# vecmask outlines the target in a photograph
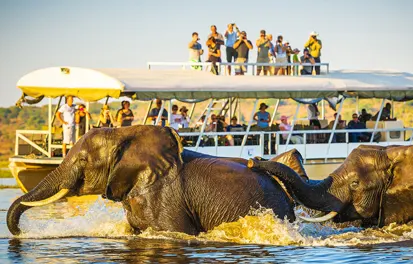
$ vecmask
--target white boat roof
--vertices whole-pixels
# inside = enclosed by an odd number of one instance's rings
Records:
[[[251,98],[310,98],[333,97],[340,95],[364,98],[384,98],[398,100],[408,100],[413,99],[413,74],[404,72],[382,71],[332,71],[329,75],[311,76],[217,76],[205,71],[185,70],[158,70],[136,69],[89,69],[73,67],[52,67],[34,71],[24,76],[18,81],[17,86],[27,95],[34,97],[42,96],[53,97],[68,95],[75,96],[87,101],[96,101],[108,96],[115,98],[126,95],[139,100],[147,100],[156,98],[186,100],[190,99],[201,100],[212,98],[226,98],[230,97]]]

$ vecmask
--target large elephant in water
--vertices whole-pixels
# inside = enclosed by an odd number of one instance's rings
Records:
[[[343,222],[357,220],[362,220],[363,225],[368,226],[374,225],[379,226],[387,225],[394,222],[399,223],[407,223],[413,219],[413,146],[391,146],[387,147],[373,146],[361,146],[352,151],[345,162],[324,180],[310,183],[297,176],[293,176],[280,173],[278,164],[271,162],[249,160],[249,167],[267,171],[277,176],[285,185],[287,189],[297,201],[307,207],[329,213],[321,218],[305,218],[309,221],[324,221],[332,219],[336,222]]]
[[[124,128],[104,128],[91,130],[76,143],[59,167],[49,174],[31,191],[17,199],[8,210],[7,223],[10,232],[15,235],[21,232],[18,225],[22,213],[33,206],[40,206],[54,202],[66,196],[99,195],[111,200],[122,202],[128,222],[138,232],[150,227],[156,230],[167,230],[194,234],[211,229],[224,222],[236,221],[239,217],[247,215],[251,207],[256,208],[260,206],[271,208],[278,217],[294,220],[293,203],[277,182],[266,173],[255,172],[247,168],[247,160],[235,158],[220,158],[204,155],[183,149],[178,135],[173,129],[154,126],[135,126]],[[300,172],[301,161],[294,151],[280,155],[279,160],[296,168],[301,175],[306,172]],[[292,175],[296,173],[287,167]]]

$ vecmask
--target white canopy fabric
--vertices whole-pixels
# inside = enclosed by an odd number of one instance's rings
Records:
[[[192,100],[203,100],[211,98],[226,98],[230,97],[251,98],[310,98],[333,97],[340,95],[364,98],[385,98],[397,100],[408,100],[413,99],[413,74],[397,72],[375,71],[333,71],[329,75],[307,76],[217,76],[205,71],[185,70],[157,70],[135,69],[87,69],[67,67],[57,67],[40,70],[30,73],[22,78],[17,85],[26,94],[35,97],[42,95],[49,97],[54,97],[62,95],[73,95],[89,101],[97,100],[109,96],[117,98],[122,95],[127,95],[139,100],[147,100],[156,98],[165,99]]]

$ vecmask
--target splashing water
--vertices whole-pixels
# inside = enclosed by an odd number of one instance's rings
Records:
[[[276,217],[270,209],[261,208],[256,210],[251,210],[250,214],[234,222],[222,224],[210,231],[193,236],[178,232],[158,231],[149,228],[136,236],[142,238],[176,240],[181,241],[216,242],[227,242],[243,244],[258,244],[283,246],[287,245],[308,246],[338,246],[361,245],[396,242],[413,239],[413,225],[398,225],[394,224],[378,229],[364,229],[352,226],[343,227],[332,223],[305,223],[297,221],[293,223]],[[127,222],[122,206],[100,198],[89,204],[62,202],[43,207],[34,208],[26,212],[21,219],[20,226],[23,232],[21,238],[87,237],[109,237],[113,238],[124,237],[134,237],[132,229]],[[303,213],[302,209],[297,209],[295,213]]]

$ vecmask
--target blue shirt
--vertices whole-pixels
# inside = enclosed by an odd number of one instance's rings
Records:
[[[227,38],[226,42],[226,46],[229,47],[233,47],[234,45],[237,40],[237,33],[238,32],[234,31],[231,33],[228,32],[228,35],[225,37]]]
[[[270,116],[271,115],[267,112],[262,113],[260,110],[258,113],[257,111],[257,119],[258,117],[257,125],[262,128],[265,128],[269,127],[269,123],[267,122],[259,121],[263,119],[264,120],[268,120]]]

